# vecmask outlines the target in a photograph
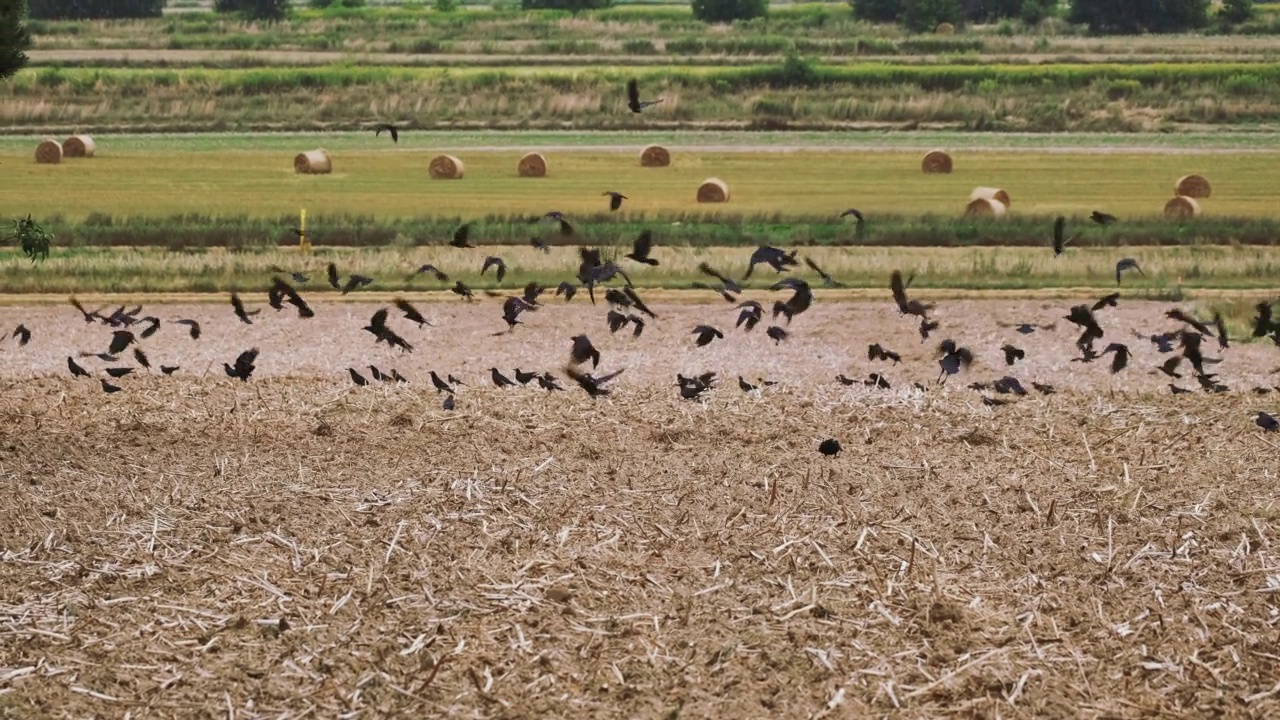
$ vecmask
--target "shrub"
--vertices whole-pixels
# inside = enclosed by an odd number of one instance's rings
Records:
[[[900,0],[849,0],[855,18],[872,22],[888,23],[897,21],[900,10]]]
[[[727,23],[739,20],[749,20],[767,15],[768,9],[768,0],[691,0],[691,7],[693,16],[700,21],[711,23]]]
[[[433,7],[434,7],[435,11],[443,13],[450,13],[456,11],[459,6],[458,0],[435,0]]]
[[[31,42],[29,31],[22,23],[25,9],[23,0],[0,0],[0,79],[11,77],[26,65],[27,57],[23,51],[29,47]]]
[[[604,9],[612,6],[612,0],[521,0],[521,9],[528,10],[542,9],[551,10],[564,10],[574,13],[584,10]]]
[[[28,0],[28,13],[30,18],[51,19],[106,19],[160,17],[166,0]]]
[[[1253,19],[1255,12],[1253,0],[1224,0],[1223,4],[1218,13],[1217,17],[1223,22],[1231,24],[1239,24]]]
[[[1144,32],[1168,33],[1203,27],[1208,23],[1208,12],[1209,0],[1125,0],[1121,3],[1114,0],[1072,0],[1069,18],[1072,22],[1087,24],[1091,32],[1099,33],[1130,34]]]
[[[942,23],[957,23],[961,18],[960,7],[957,0],[902,0],[902,7],[898,20],[905,28],[913,32],[924,32],[932,30]]]
[[[1245,96],[1258,95],[1264,92],[1266,85],[1258,75],[1248,74],[1238,74],[1230,77],[1225,81],[1224,86],[1225,90],[1230,94],[1238,96]]]
[[[1019,16],[1023,23],[1028,26],[1033,26],[1038,25],[1050,16],[1056,7],[1056,0],[1024,0],[1020,9]]]

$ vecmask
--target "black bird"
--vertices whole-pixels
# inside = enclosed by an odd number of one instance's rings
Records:
[[[746,381],[740,374],[738,377],[738,384],[740,389],[744,392],[751,392],[759,389],[759,385],[754,385]]]
[[[716,339],[723,339],[724,335],[720,330],[708,325],[698,325],[693,329],[692,333],[696,335],[695,345],[699,347],[706,346]]]
[[[838,374],[835,379],[843,385],[848,386],[856,384],[856,380],[849,378],[843,374]]]
[[[806,281],[798,278],[788,277],[774,284],[770,289],[775,291],[788,288],[793,290],[793,295],[787,301],[779,303],[775,302],[773,309],[773,316],[776,317],[780,314],[786,315],[788,325],[794,316],[802,313],[811,307],[813,300],[812,290]]]
[[[514,328],[515,325],[522,324],[517,319],[522,312],[534,310],[534,307],[519,297],[512,296],[507,298],[504,302],[503,307],[503,318],[509,328]]]
[[[161,323],[160,318],[149,316],[142,319],[142,322],[149,324],[139,334],[140,339],[146,339],[152,336],[159,330]]]
[[[537,376],[537,380],[541,388],[549,392],[554,391],[562,391],[565,389],[558,384],[555,377],[551,373],[547,372]]]
[[[784,340],[788,339],[789,334],[786,330],[779,326],[771,325],[766,331],[767,336],[775,340],[775,345],[779,345]]]
[[[434,265],[432,264],[424,264],[418,268],[418,269],[411,277],[424,273],[432,273],[437,281],[442,282],[446,282],[449,280],[449,276]]]
[[[404,298],[397,298],[393,301],[396,308],[402,312],[405,319],[417,323],[420,328],[424,325],[432,326],[421,314],[417,309]]]
[[[629,198],[621,193],[616,191],[606,191],[601,195],[610,197],[609,207],[611,212],[619,210],[622,204],[622,201]]]
[[[1056,394],[1056,390],[1052,385],[1033,382],[1032,383],[1033,388],[1044,395]]]
[[[474,301],[473,294],[470,288],[464,284],[461,280],[458,280],[450,291],[464,298],[469,301]]]
[[[1273,322],[1273,317],[1271,303],[1267,302],[1261,302],[1256,305],[1257,316],[1253,320],[1254,326],[1252,334],[1255,337],[1262,337],[1272,332],[1280,333],[1280,327]]]
[[[189,319],[180,319],[175,321],[175,324],[179,324],[188,326],[191,339],[195,340],[200,338],[201,332],[201,327],[197,321]]]
[[[688,400],[696,400],[701,399],[703,394],[714,388],[716,378],[714,371],[695,377],[685,377],[677,372],[677,384],[681,397]]]
[[[86,311],[80,302],[72,295],[69,299],[70,303],[83,315],[83,318],[86,323],[91,323],[100,318],[99,313]]]
[[[895,303],[901,314],[918,316],[925,319],[932,306],[917,300],[908,300],[905,291],[907,283],[904,282],[900,271],[896,270],[891,275],[891,292]],[[925,337],[928,335],[922,331]]]
[[[834,278],[818,266],[813,260],[806,256],[803,260],[809,268],[813,270],[823,279],[824,287],[831,288],[840,287],[840,283],[834,280]]]
[[[453,387],[440,378],[434,370],[429,372],[433,385],[439,394],[441,392],[448,392],[451,396],[455,392]]]
[[[142,349],[139,347],[135,346],[133,353],[135,358],[139,365],[146,369],[151,369],[149,359]]]
[[[443,401],[442,405],[442,409],[448,411],[452,411],[456,408],[455,398],[453,394],[448,394]]]
[[[507,268],[505,263],[502,258],[495,256],[489,256],[484,259],[481,272],[482,277],[490,267],[497,267],[496,276],[499,283],[503,282]]]
[[[1212,337],[1214,335],[1207,325],[1188,314],[1177,308],[1166,311],[1166,317],[1191,325],[1195,330],[1204,335]]]
[[[383,373],[375,366],[371,364],[367,366],[374,381],[387,381],[391,379]]]
[[[522,385],[526,385],[531,381],[537,379],[539,375],[538,373],[530,373],[521,371],[519,368],[515,368],[515,379]]]
[[[125,330],[113,331],[112,339],[107,352],[111,355],[116,355],[125,350],[129,345],[135,341],[135,336],[131,331]]]
[[[857,222],[863,222],[865,218],[859,210],[854,208],[848,208],[840,214],[840,218],[844,218],[852,215]]]
[[[1112,362],[1111,369],[1112,374],[1117,373],[1126,367],[1130,356],[1130,350],[1126,345],[1112,342],[1099,355],[1103,355],[1114,352],[1115,354]]]
[[[932,321],[922,317],[922,319],[918,330],[923,342],[929,338],[930,333],[940,327],[940,321]]]
[[[779,273],[789,267],[798,265],[795,250],[788,254],[776,247],[766,245],[757,247],[749,259],[748,268],[742,279],[747,280],[752,274],[756,265],[762,263],[767,264]]]
[[[335,289],[341,289],[341,286],[339,282],[339,275],[335,263],[331,262],[327,266],[327,278],[330,285]]]
[[[114,362],[118,361],[118,357],[114,354],[106,353],[96,353],[80,352],[79,356],[83,358],[94,357],[105,362]]]
[[[67,365],[73,377],[87,377],[91,374],[81,366],[75,362],[71,356],[67,356]]]
[[[895,352],[886,350],[880,344],[876,343],[868,346],[868,359],[871,361],[883,360],[888,361],[892,361],[895,365],[901,362],[901,358],[900,354]]]
[[[1134,258],[1122,258],[1116,265],[1116,283],[1120,286],[1122,275],[1125,271],[1132,270],[1138,271],[1140,275],[1146,276]]]
[[[626,325],[629,321],[627,316],[615,310],[610,309],[606,318],[611,333],[615,333]]]
[[[638,338],[642,334],[646,324],[643,318],[634,314],[628,314],[627,319],[634,327],[633,336]]]
[[[381,132],[388,131],[394,143],[398,143],[398,128],[391,124],[385,123],[381,123],[376,126],[375,136],[380,136]]]
[[[457,386],[459,385],[464,386],[467,385],[459,379],[454,376],[451,373],[446,375],[446,381],[451,384]]]
[[[1120,296],[1119,292],[1112,293],[1101,298],[1091,306],[1091,311],[1096,312],[1108,307],[1118,307],[1118,300]]]
[[[1016,361],[1025,359],[1025,351],[1010,344],[1006,344],[1001,347],[1005,357],[1006,365],[1010,366],[1014,365]]]
[[[275,265],[271,265],[269,268],[271,272],[282,275],[289,275],[296,282],[300,283],[305,283],[309,281],[309,278],[305,275],[299,272],[288,271]]]
[[[545,253],[549,254],[551,249],[549,245],[548,245],[538,237],[532,237],[530,240],[530,245],[537,250],[541,250]]]
[[[162,373],[167,376],[171,375],[175,372],[180,369],[180,366],[171,366],[161,365],[160,369]]]
[[[531,222],[535,223],[545,219],[553,220],[558,222],[561,236],[571,236],[574,232],[574,228],[569,222],[564,219],[563,213],[556,211],[550,211],[540,218],[534,218]],[[531,240],[531,244],[537,249],[542,249],[546,252],[550,253],[550,248],[539,239],[535,237]]]
[[[997,393],[1004,394],[1015,394],[1021,396],[1029,394],[1017,379],[1011,376],[1005,376],[993,382],[993,388]]]
[[[342,294],[345,295],[358,288],[372,283],[373,279],[356,273],[352,273],[342,288]]]
[[[1105,334],[1097,323],[1092,311],[1088,305],[1077,305],[1072,307],[1068,316],[1064,316],[1065,319],[1081,328],[1083,332],[1081,338],[1077,341],[1077,345],[1089,344],[1094,339],[1101,339]]]
[[[652,266],[656,266],[660,263],[655,259],[649,257],[652,249],[653,240],[651,231],[647,229],[642,231],[633,244],[633,251],[623,256],[636,262]]]
[[[763,307],[758,301],[752,300],[747,300],[736,307],[740,310],[735,327],[741,327],[745,324],[745,330],[749,332],[763,319]]]
[[[1117,220],[1116,216],[1100,211],[1094,210],[1090,216],[1091,220],[1100,225],[1109,225],[1115,223]]]
[[[838,440],[829,438],[821,441],[818,447],[819,452],[824,455],[829,457],[838,455],[842,450],[842,446]]]
[[[1270,432],[1275,432],[1280,431],[1280,424],[1275,417],[1262,410],[1256,413],[1255,423],[1265,431]]]
[[[589,359],[592,361],[593,369],[598,366],[601,356],[599,352],[592,344],[587,336],[583,335],[572,336],[571,360],[575,365],[584,363]]]
[[[538,285],[536,281],[531,281],[523,289],[521,298],[528,304],[532,306],[538,305],[538,297],[547,289]]]
[[[713,268],[707,262],[703,262],[698,265],[698,270],[702,273],[719,280],[726,291],[737,294],[741,294],[743,289],[739,283]]]
[[[1178,332],[1167,332],[1160,334],[1153,334],[1149,336],[1150,342],[1155,345],[1159,353],[1163,354],[1173,352],[1173,341],[1178,339]]]
[[[366,378],[353,368],[348,368],[349,375],[354,384],[358,386],[364,386],[368,385],[368,381]]]
[[[516,385],[513,381],[506,377],[495,367],[491,369],[491,377],[494,385],[500,388],[509,387]]]
[[[260,350],[256,348],[252,348],[241,353],[237,358],[234,365],[224,363],[224,370],[229,377],[240,379],[242,382],[246,382],[255,370],[255,362]]]
[[[564,295],[565,301],[567,304],[577,292],[577,286],[567,281],[563,281],[558,285],[554,294],[557,296]]]
[[[719,293],[726,302],[732,303],[737,301],[737,297],[730,292],[724,285],[713,285],[698,281],[691,283],[691,288],[708,290]]]
[[[1066,221],[1064,216],[1059,216],[1055,219],[1053,235],[1053,246],[1054,256],[1057,257],[1063,253],[1066,245],[1075,238],[1065,238],[1065,223]]]
[[[651,311],[645,304],[634,290],[629,286],[625,286],[622,290],[624,294],[630,301],[630,305],[639,311],[652,318],[657,318],[656,314]]]
[[[399,373],[397,369],[393,368],[391,371],[390,378],[394,382],[402,384],[408,384],[409,381]]]
[[[457,248],[474,248],[475,246],[468,243],[470,232],[470,223],[459,226],[455,231],[449,244],[450,245]]]
[[[24,346],[31,340],[31,331],[23,324],[19,324],[10,337],[18,338],[18,346]]]
[[[632,113],[640,113],[644,108],[652,106],[662,102],[662,99],[651,101],[643,101],[640,99],[637,79],[633,79],[628,80],[627,87],[628,107]]]
[[[1219,312],[1215,312],[1213,321],[1216,332],[1220,350],[1229,348],[1229,339],[1227,334],[1227,330],[1223,316]]]
[[[109,394],[112,394],[120,391],[122,389],[118,386],[114,385],[110,383],[105,379],[100,379],[101,386],[103,391]]]
[[[1188,394],[1193,391],[1183,388],[1179,387],[1172,383],[1169,383],[1169,387],[1172,395],[1184,394]]]
[[[945,339],[940,344],[937,351],[942,355],[938,361],[941,371],[938,382],[945,382],[945,377],[956,374],[962,370],[968,368],[973,359],[972,353],[968,348],[960,347],[952,339]]]
[[[272,289],[280,296],[296,308],[299,319],[306,319],[313,318],[315,314],[308,304],[294,288],[278,277],[274,279]]]
[[[386,308],[380,308],[371,318],[370,323],[362,328],[375,336],[375,344],[385,342],[392,347],[397,347],[407,352],[412,352],[413,346],[402,337],[389,328],[386,324],[389,312]]]
[[[237,293],[233,291],[230,295],[231,303],[236,316],[240,319],[242,323],[249,324],[253,324],[249,316],[258,314],[261,310],[257,309],[251,312],[247,312],[240,298]]]
[[[564,372],[591,396],[596,397],[610,394],[610,390],[603,387],[604,384],[621,374],[623,369],[598,378],[588,373],[582,373],[573,366],[569,365],[564,368]]]
[[[1177,369],[1183,359],[1182,355],[1174,355],[1161,364],[1157,366],[1157,369],[1164,374],[1175,379],[1181,379],[1182,375],[1177,372]]]
[[[873,387],[880,389],[891,389],[891,384],[884,376],[878,373],[870,373],[867,380],[863,381],[864,386]]]

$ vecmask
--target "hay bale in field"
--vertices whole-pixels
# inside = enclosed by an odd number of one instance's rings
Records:
[[[464,164],[459,158],[449,155],[438,155],[431,160],[429,164],[429,174],[432,179],[462,179],[464,174]]]
[[[966,217],[984,217],[997,218],[1004,217],[1007,212],[1007,206],[997,199],[983,197],[979,197],[971,200],[967,205],[964,213]]]
[[[657,145],[651,145],[644,148],[640,155],[640,163],[642,167],[668,167],[671,162],[670,152],[664,147]]]
[[[1175,195],[1190,198],[1209,198],[1211,193],[1211,187],[1209,181],[1202,176],[1193,174],[1180,177],[1175,186]]]
[[[955,31],[955,26],[948,22],[941,22],[935,29],[935,33],[939,35],[953,35]]]
[[[332,165],[330,155],[322,148],[297,154],[294,160],[295,172],[305,174],[328,174],[332,172]]]
[[[951,156],[945,152],[940,150],[933,150],[926,154],[922,162],[922,169],[924,173],[935,173],[948,174],[952,172],[953,168],[953,162]]]
[[[1201,209],[1197,201],[1189,196],[1178,195],[1168,201],[1164,207],[1163,213],[1165,218],[1181,219],[1197,217],[1201,216]]]
[[[87,135],[72,135],[62,143],[63,153],[65,157],[80,157],[89,158],[94,156],[96,150],[96,146],[92,138]]]
[[[60,163],[63,156],[63,149],[61,144],[54,140],[50,139],[46,139],[37,146],[35,153],[35,159],[37,163],[46,164],[55,164]]]
[[[708,178],[698,187],[696,199],[700,203],[719,203],[728,202],[730,195],[728,185],[718,178]]]
[[[968,198],[971,202],[978,199],[988,199],[997,200],[1007,208],[1011,205],[1011,201],[1007,192],[1003,189],[987,187],[975,187]]]
[[[539,153],[535,152],[530,152],[521,157],[518,164],[518,173],[520,177],[545,177],[547,173],[547,163],[545,157]]]

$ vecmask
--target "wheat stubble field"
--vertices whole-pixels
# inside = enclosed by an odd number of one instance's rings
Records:
[[[729,330],[723,305],[662,305],[642,340],[608,335],[600,314],[577,302],[528,314],[514,335],[500,337],[497,302],[424,304],[434,328],[399,327],[418,346],[411,356],[376,348],[359,327],[377,305],[316,302],[317,319],[268,314],[244,327],[222,305],[152,306],[164,320],[196,316],[206,332],[198,342],[170,324],[144,343],[154,363],[183,364],[171,378],[127,376],[114,396],[66,374],[65,355],[106,344],[110,329],[82,323],[72,307],[0,307],[0,325],[24,322],[34,331],[29,346],[0,345],[0,527],[0,717],[717,717],[1106,717],[1272,717],[1280,710],[1276,638],[1276,441],[1257,432],[1248,411],[1275,405],[1247,388],[1274,383],[1275,348],[1256,342],[1225,349],[1221,375],[1237,392],[1172,396],[1149,370],[1162,357],[1132,332],[1159,328],[1166,304],[1131,302],[1099,315],[1109,334],[1134,346],[1133,366],[1122,375],[1068,361],[1073,335],[1061,324],[1023,339],[996,320],[1053,323],[1070,301],[942,301],[943,327],[978,350],[975,366],[944,389],[915,390],[911,382],[932,380],[932,354],[888,302],[822,303],[821,298],[783,345],[737,331],[707,348],[694,349],[687,328],[701,317]],[[602,372],[626,367],[610,398],[489,385],[489,366],[560,371],[571,334],[587,330],[603,353]],[[1060,392],[990,409],[961,384],[1005,375],[996,347],[1011,339],[1029,350],[1019,378],[1056,383]],[[723,383],[704,404],[679,400],[672,374],[719,370]],[[243,384],[225,377],[219,365],[250,345],[261,347],[260,374]],[[412,383],[353,387],[344,369],[372,364],[400,370]],[[463,378],[455,412],[442,410],[427,369]],[[874,369],[896,383],[890,391],[834,383],[836,371],[860,378]],[[867,363],[864,345],[877,340],[904,353],[903,366]],[[732,380],[737,373],[780,381],[761,393],[743,394]],[[830,435],[846,447],[836,459],[817,454],[817,442]]]

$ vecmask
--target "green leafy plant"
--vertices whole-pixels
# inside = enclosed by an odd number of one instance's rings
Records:
[[[33,263],[37,260],[47,259],[53,239],[53,235],[40,226],[29,215],[24,219],[14,220],[14,233],[6,238],[7,241],[13,241],[19,243],[23,252]]]

